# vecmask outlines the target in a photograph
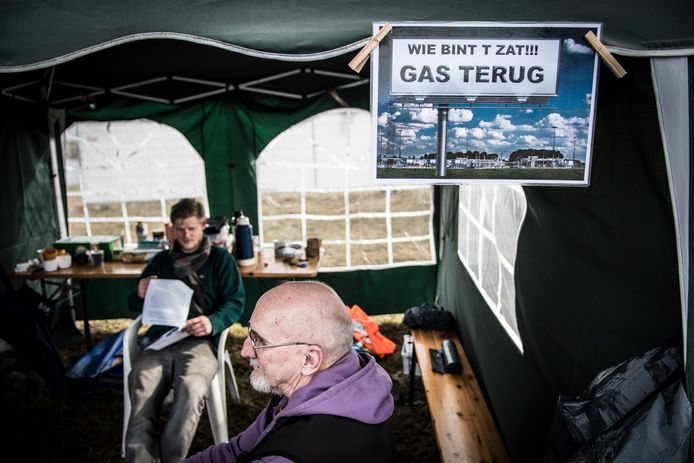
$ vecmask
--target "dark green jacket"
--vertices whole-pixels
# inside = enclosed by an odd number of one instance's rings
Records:
[[[208,339],[216,345],[219,333],[239,319],[243,312],[245,301],[245,293],[241,277],[234,259],[230,253],[218,246],[212,246],[209,257],[197,273],[201,276],[208,316],[212,325],[212,333]],[[168,251],[161,251],[152,258],[143,271],[140,278],[156,275],[159,279],[177,279],[173,269],[172,260]],[[139,298],[136,289],[128,295],[129,310],[142,312],[144,300]],[[171,327],[153,326],[145,335],[154,341]],[[188,319],[201,315],[191,307],[188,315]]]

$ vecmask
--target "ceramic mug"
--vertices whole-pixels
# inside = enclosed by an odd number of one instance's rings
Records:
[[[96,267],[100,266],[103,264],[104,256],[104,251],[102,250],[93,250],[89,252],[89,254],[92,260],[93,265]]]

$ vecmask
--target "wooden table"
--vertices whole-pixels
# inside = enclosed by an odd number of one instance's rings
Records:
[[[89,318],[86,301],[86,288],[88,280],[99,279],[130,279],[138,278],[146,266],[145,262],[130,263],[119,261],[107,261],[96,267],[92,265],[78,266],[73,263],[72,267],[49,272],[40,269],[33,272],[18,272],[10,274],[10,278],[19,279],[40,280],[42,292],[46,296],[46,280],[66,280],[71,279],[77,281],[80,289],[82,311],[87,349],[91,348],[91,336],[89,328]],[[320,256],[309,259],[306,267],[302,268],[274,259],[274,253],[266,252],[258,253],[255,266],[239,267],[240,274],[244,278],[264,279],[271,278],[285,279],[308,278],[315,278],[318,273],[320,262]]]
[[[106,279],[135,278],[139,277],[145,266],[145,262],[137,263],[126,263],[118,261],[106,261],[100,266],[96,267],[92,265],[78,266],[73,264],[71,267],[50,272],[42,270],[38,270],[34,272],[18,272],[11,274],[11,278],[22,279],[68,279],[72,278],[77,279]]]
[[[256,254],[256,261],[255,265],[249,266],[238,266],[242,277],[249,278],[273,278],[284,279],[307,278],[314,278],[317,276],[320,264],[321,256],[309,258],[305,263],[308,264],[303,268],[292,265],[286,262],[275,259],[273,250],[265,250]]]

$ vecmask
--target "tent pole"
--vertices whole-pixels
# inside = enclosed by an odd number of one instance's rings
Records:
[[[53,181],[54,201],[55,210],[61,239],[68,236],[66,218],[63,200],[63,191],[60,173],[61,169],[58,161],[59,157],[58,152],[57,138],[64,128],[65,122],[65,110],[49,109],[48,114],[48,122],[49,144],[51,164],[51,176]]]

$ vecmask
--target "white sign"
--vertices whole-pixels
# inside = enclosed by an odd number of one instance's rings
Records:
[[[521,96],[557,96],[557,87],[560,40],[544,40],[538,39],[520,40],[487,39],[445,40],[423,39],[393,39],[392,77],[392,95],[448,95],[479,96],[483,95],[502,96],[508,95]]]
[[[373,179],[379,184],[414,183],[475,183],[585,186],[590,183],[599,58],[584,36],[589,31],[601,37],[600,23],[538,22],[501,23],[483,22],[391,22],[392,29],[372,52],[371,63],[372,165]],[[375,34],[385,23],[374,23]]]

